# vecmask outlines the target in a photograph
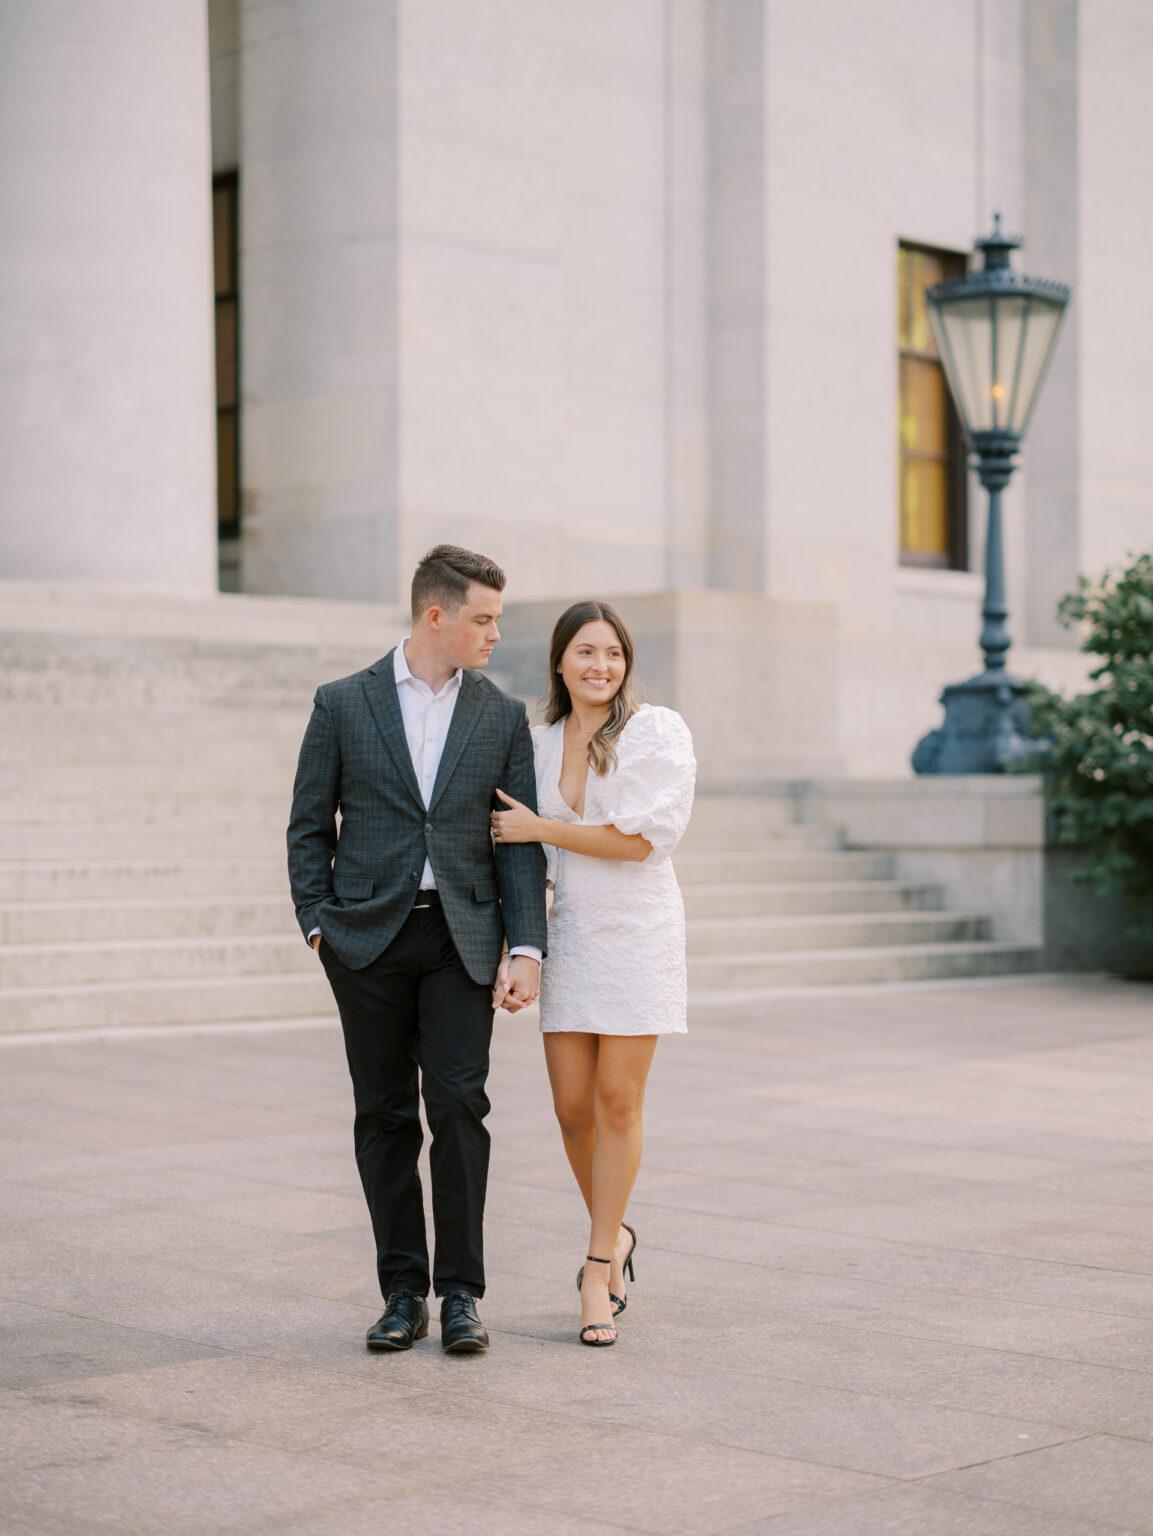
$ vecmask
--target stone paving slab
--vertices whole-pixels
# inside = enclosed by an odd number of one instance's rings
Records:
[[[725,1536],[1120,1536],[1118,1527],[997,1501],[946,1492],[933,1487],[903,1485],[857,1496],[818,1508],[764,1520],[731,1529]]]
[[[1140,1532],[1153,1532],[1153,1445],[1107,1436],[1092,1436],[1062,1446],[1043,1448],[1034,1455],[948,1473],[932,1480],[932,1485],[1059,1513],[1070,1513]]]
[[[378,1310],[366,1217],[351,1153],[349,1089],[338,1033],[330,1026],[109,1035],[0,1044],[4,1246],[0,1252],[0,1527],[6,1535],[345,1536],[413,1529],[431,1536],[603,1536],[623,1530],[677,1536],[1101,1536],[1153,1531],[1153,991],[1121,983],[1036,979],[1027,984],[789,996],[695,1009],[689,1037],[661,1042],[650,1095],[647,1162],[633,1205],[639,1275],[615,1350],[580,1350],[574,1273],[584,1250],[584,1219],[553,1124],[534,1019],[501,1017],[494,1051],[487,1358],[446,1358],[434,1333],[404,1357],[369,1356],[361,1337]]]

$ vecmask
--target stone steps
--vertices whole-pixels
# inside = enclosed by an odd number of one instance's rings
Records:
[[[30,798],[46,807],[45,819],[97,823],[120,820],[130,800],[135,815],[197,820],[205,806],[219,812],[221,788],[228,787],[227,820],[242,820],[263,804],[263,816],[274,806],[279,818],[291,791],[304,718],[300,719],[289,743],[278,743],[258,735],[212,740],[194,736],[130,736],[82,734],[76,738],[39,735],[25,738],[31,749],[21,753],[7,736],[0,745],[0,823],[37,818],[26,809]],[[707,801],[688,829],[685,847],[697,839],[723,850],[747,848],[749,836],[815,847],[837,846],[838,830],[828,823],[799,822],[790,815],[788,806],[772,799],[761,805],[743,802],[737,810],[727,800],[715,808]]]
[[[310,972],[318,962],[294,923],[278,932],[237,937],[190,937],[42,944],[0,945],[0,989],[43,986],[50,976],[53,985],[66,986],[166,979],[178,986],[186,980]]]
[[[153,792],[157,790],[203,792],[206,773],[222,783],[261,783],[265,777],[291,784],[305,722],[295,719],[290,734],[258,736],[242,733],[226,736],[175,730],[169,734],[158,730],[144,736],[130,732],[79,732],[72,737],[35,731],[24,734],[25,752],[6,734],[0,735],[0,793],[19,794],[31,789],[47,790],[54,795],[100,795],[127,789]],[[0,704],[0,718],[8,728],[8,713]]]
[[[685,888],[696,884],[742,886],[814,881],[827,882],[893,878],[893,858],[890,854],[873,852],[804,850],[763,852],[759,850],[712,854],[704,852],[677,853],[674,861],[680,883]]]
[[[266,854],[284,836],[280,825],[177,824],[124,823],[97,828],[16,828],[21,856],[0,863],[0,1016],[5,1030],[311,1016],[328,1010],[328,997],[314,958],[300,939],[286,892],[283,853]],[[994,943],[980,914],[941,912],[942,892],[930,882],[896,881],[889,854],[782,845],[799,827],[770,818],[749,848],[678,853],[677,864],[689,915],[690,981],[695,992],[983,975],[1030,968],[1036,956],[1023,946]],[[71,858],[33,857],[67,845]],[[106,856],[125,842],[133,848],[133,857]],[[225,847],[230,857],[204,857]]]
[[[48,813],[43,805],[33,808],[36,819],[21,825],[0,825],[0,847],[9,861],[68,861],[108,860],[123,856],[145,860],[181,860],[245,858],[268,860],[278,851],[286,858],[285,830],[289,803],[285,803],[282,821],[232,823],[224,818],[153,823],[146,820],[110,822],[100,826],[57,824],[39,819]]]
[[[717,826],[691,823],[676,853],[678,867],[695,855],[709,856],[747,853],[754,843],[758,852],[772,853],[799,850],[840,850],[843,845],[843,836],[838,828],[824,823],[767,822],[759,826],[721,824]]]
[[[181,932],[163,937],[144,937],[139,931],[126,938],[0,943],[0,989],[41,986],[50,974],[53,984],[64,986],[129,981],[202,979],[212,976],[242,976],[309,971],[316,961],[302,939],[291,912],[282,910],[264,931],[217,929],[209,933]],[[723,919],[692,924],[689,936],[689,956],[707,961],[715,958],[753,960],[785,953],[927,946],[987,939],[987,921],[975,914],[913,913],[822,916],[785,920],[765,919],[742,923]]]
[[[681,884],[688,920],[782,916],[810,913],[863,913],[879,911],[940,910],[945,902],[941,887],[932,883],[878,879],[840,882],[815,880],[793,883],[700,885]]]
[[[286,890],[285,829],[297,752],[316,682],[366,665],[388,647],[389,627],[352,612],[354,645],[324,644],[326,629],[308,603],[273,615],[260,604],[208,605],[227,627],[216,642],[202,640],[196,611],[158,602],[144,618],[124,610],[124,633],[87,636],[62,598],[67,635],[21,629],[35,621],[30,608],[0,644],[0,1026],[9,1031],[333,1016],[332,1000],[319,963],[300,938]],[[1034,950],[997,941],[980,911],[950,912],[933,877],[899,878],[893,853],[847,848],[836,824],[802,819],[796,787],[785,781],[761,794],[699,794],[691,827],[674,860],[689,916],[690,982],[697,993],[986,975],[1033,968]]]
[[[690,958],[688,983],[692,992],[759,990],[784,986],[861,984],[1003,975],[1037,970],[1039,950],[1031,946],[989,940],[935,944],[797,951],[760,955],[732,954]]]
[[[988,920],[979,915],[954,912],[902,912],[894,913],[846,913],[780,917],[695,919],[688,927],[689,956],[705,958],[720,954],[767,955],[783,952],[837,950],[940,944],[957,941],[983,940],[990,937]]]
[[[44,1029],[86,1029],[103,1027],[330,1016],[335,1012],[326,980],[317,961],[293,972],[126,981],[97,984],[34,986],[4,989],[1,1014],[4,1032]],[[759,990],[784,986],[865,984],[1012,974],[1036,969],[1037,950],[1026,946],[988,941],[937,945],[777,953],[770,956],[729,955],[690,959],[689,982],[692,993]]]
[[[292,794],[292,787],[270,800],[228,790],[214,791],[195,803],[195,816],[189,813],[189,801],[123,799],[101,805],[107,819],[83,819],[83,807],[73,800],[39,800],[27,804],[23,817],[0,822],[0,848],[10,860],[110,859],[122,853],[145,859],[223,859],[228,856],[265,859],[282,850]],[[686,852],[677,851],[676,863],[681,879],[690,882],[842,879],[887,874],[886,854],[864,854],[823,846],[839,839],[834,829],[806,826],[782,826],[746,836],[739,849],[712,845],[707,833],[695,833]],[[221,814],[221,796],[227,796],[227,818]],[[748,851],[750,841],[758,844],[757,851]]]
[[[126,790],[98,795],[53,795],[42,790],[18,795],[0,794],[0,846],[8,847],[7,838],[14,831],[66,829],[81,836],[108,828],[168,825],[176,834],[189,827],[194,830],[218,828],[228,837],[231,827],[251,825],[266,833],[276,826],[282,836],[292,795],[292,775],[287,775],[268,788],[251,790],[241,775],[229,775],[225,780],[192,792],[172,792],[166,787],[149,792]],[[130,811],[132,820],[124,821]]]
[[[147,785],[140,769],[117,782],[112,769],[107,788],[85,790],[53,784],[51,773],[36,782],[30,773],[21,792],[11,794],[8,774],[0,774],[0,848],[18,847],[34,835],[57,832],[85,838],[112,830],[124,836],[163,825],[177,841],[189,830],[231,841],[235,824],[267,840],[268,847],[282,843],[292,795],[295,763],[288,770],[271,773],[261,770],[221,774],[191,764],[185,770],[189,777],[198,772],[200,784],[187,788],[172,784],[166,772],[164,785]],[[741,830],[730,827],[690,827],[677,858],[698,854],[746,853],[752,839],[763,851],[837,850],[843,841],[838,830],[827,824],[770,822]]]
[[[0,904],[0,943],[65,943],[78,941],[280,931],[283,917],[294,923],[283,859],[258,861],[172,861],[15,866],[0,864],[0,888],[14,898]],[[684,893],[689,922],[703,933],[720,923],[731,929],[735,922],[753,927],[754,918],[788,920],[807,914],[938,913],[944,900],[939,887],[926,883],[886,881],[827,884],[813,881],[794,885],[686,887]],[[88,887],[87,896],[74,894],[82,884]],[[54,888],[68,894],[53,898]]]
[[[62,1030],[313,1017],[335,1017],[335,1005],[318,959],[313,972],[156,980],[80,986],[43,986],[9,989],[2,996],[3,1031]]]
[[[82,702],[60,703],[0,700],[5,728],[6,756],[22,759],[25,754],[13,751],[14,740],[29,738],[51,753],[55,742],[74,761],[86,760],[86,739],[127,742],[144,737],[173,745],[177,750],[216,743],[225,751],[255,743],[272,743],[294,754],[311,711],[312,694],[308,693],[288,707],[255,707],[244,701],[214,705],[169,707],[156,705],[126,707],[116,703],[100,709]]]
[[[289,934],[299,936],[291,901],[285,890],[275,894],[240,896],[218,892],[201,896],[155,896],[142,900],[136,893],[119,899],[51,900],[0,903],[0,945],[63,945],[79,943],[138,942],[156,939],[231,937]]]
[[[123,899],[165,897],[272,895],[287,893],[286,859],[283,853],[279,857],[233,858],[78,859],[0,860],[0,888],[8,902],[78,901],[88,899]]]
[[[147,738],[94,737],[70,758],[48,746],[38,754],[29,753],[18,760],[4,760],[0,753],[0,792],[7,797],[35,792],[55,798],[121,796],[187,795],[193,798],[219,792],[220,782],[250,792],[266,785],[283,795],[285,781],[290,789],[297,759],[295,745],[290,751],[262,741],[242,739],[227,752],[221,742],[212,744],[191,739],[170,741],[155,736]],[[218,784],[206,784],[206,771]]]

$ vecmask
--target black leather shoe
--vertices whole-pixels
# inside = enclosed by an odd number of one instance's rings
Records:
[[[366,1334],[367,1349],[374,1351],[400,1351],[410,1349],[415,1341],[425,1338],[429,1331],[429,1310],[425,1299],[407,1290],[399,1290],[386,1297],[384,1313]]]
[[[465,1354],[485,1351],[489,1344],[489,1337],[477,1314],[476,1298],[469,1292],[457,1289],[444,1296],[441,1303],[441,1336],[443,1349],[448,1352]]]

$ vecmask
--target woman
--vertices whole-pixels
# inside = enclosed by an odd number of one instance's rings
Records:
[[[575,603],[557,621],[550,648],[547,724],[534,730],[539,815],[498,790],[509,809],[492,813],[495,840],[544,844],[553,899],[541,984],[540,1014],[548,1072],[566,1153],[591,1217],[587,1258],[578,1276],[581,1298],[580,1342],[598,1347],[615,1343],[618,1331],[611,1320],[626,1308],[625,1275],[631,1276],[637,1233],[623,1221],[642,1151],[642,1110],[645,1086],[658,1036],[686,1031],[686,970],[683,904],[670,857],[690,818],[696,767],[689,730],[675,711],[636,702],[631,681],[634,653],[631,638],[619,615],[605,602]]]

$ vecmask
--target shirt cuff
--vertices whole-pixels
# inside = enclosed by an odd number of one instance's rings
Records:
[[[517,956],[526,956],[536,961],[539,965],[542,961],[542,952],[539,948],[529,945],[522,945],[510,948],[509,953],[510,959]]]
[[[314,936],[321,933],[320,927],[314,927],[307,936],[307,941],[311,946],[311,941]]]

